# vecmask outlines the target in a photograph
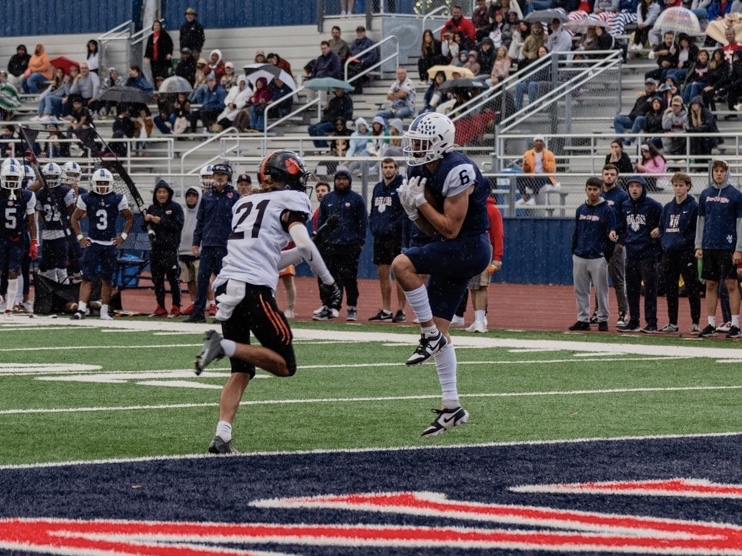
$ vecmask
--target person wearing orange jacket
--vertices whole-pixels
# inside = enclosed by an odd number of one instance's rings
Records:
[[[30,59],[26,70],[20,79],[22,91],[27,94],[37,94],[41,85],[52,79],[54,69],[42,43],[38,43],[35,48],[34,52]]]
[[[533,139],[532,148],[525,152],[522,159],[522,170],[524,174],[537,174],[536,176],[519,178],[517,182],[521,198],[517,201],[516,205],[535,205],[538,195],[542,188],[546,191],[556,191],[560,189],[560,184],[552,174],[556,172],[556,162],[554,153],[547,149],[544,135],[536,134]]]

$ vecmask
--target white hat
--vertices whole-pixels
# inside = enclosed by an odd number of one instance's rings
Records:
[[[533,137],[533,142],[539,141],[546,142],[544,136],[540,134],[538,134]]]

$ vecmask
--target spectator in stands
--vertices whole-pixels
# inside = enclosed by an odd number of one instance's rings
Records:
[[[478,76],[481,70],[481,67],[478,61],[478,52],[475,50],[473,50],[468,53],[468,59],[466,63],[462,66],[469,69],[475,77]]]
[[[110,67],[108,70],[108,76],[101,80],[100,89],[100,95],[107,89],[114,86],[125,86],[125,79],[119,73],[115,67]],[[103,103],[99,103],[99,115],[101,119],[106,119],[109,112],[113,115],[116,102],[106,101]],[[79,74],[79,67],[77,71]],[[77,66],[73,66],[74,69]]]
[[[710,56],[707,50],[703,49],[698,51],[695,59],[688,70],[684,86],[682,90],[682,97],[685,104],[689,103],[691,99],[697,95],[702,93],[705,87],[708,74],[710,70],[709,61]]]
[[[517,179],[517,184],[521,197],[515,204],[519,205],[535,205],[540,191],[545,187],[551,190],[559,189],[559,183],[553,175],[556,171],[556,160],[553,152],[546,149],[545,138],[542,134],[536,134],[533,139],[532,148],[525,152],[522,159],[522,168],[523,174],[540,174],[532,177],[522,177]]]
[[[688,133],[719,133],[715,117],[711,111],[705,107],[702,97],[698,95],[691,100],[689,113],[687,129]],[[690,155],[710,155],[713,148],[717,146],[722,140],[720,137],[699,137],[690,139]],[[697,158],[695,162],[701,162]]]
[[[695,45],[694,38],[684,33],[680,33],[678,37],[678,42],[677,61],[676,68],[670,69],[667,73],[668,76],[674,77],[678,83],[684,83],[689,70],[694,64],[697,58],[700,49]]]
[[[645,79],[645,92],[638,97],[628,115],[617,115],[614,119],[614,128],[617,135],[623,135],[628,128],[631,134],[637,134],[643,127],[646,114],[651,107],[650,101],[656,94],[657,82],[654,78]],[[633,141],[633,137],[624,140],[624,145],[629,146]]]
[[[700,297],[700,284],[694,246],[696,234],[698,207],[696,200],[689,193],[692,187],[691,177],[686,174],[678,172],[672,176],[671,181],[674,194],[674,199],[667,203],[663,208],[659,230],[662,250],[661,266],[668,314],[668,325],[659,331],[666,333],[678,333],[678,317],[679,279],[682,275],[689,302],[692,325],[691,332],[700,333],[699,323],[701,306]]]
[[[388,109],[379,111],[376,115],[382,117],[386,120],[393,118],[402,119],[413,116],[415,109],[415,99],[416,91],[413,82],[410,80],[404,67],[401,66],[396,69],[396,79],[390,87],[386,97],[390,104]]]
[[[359,74],[374,65],[378,60],[378,48],[372,48],[375,44],[374,41],[366,36],[366,30],[364,26],[358,26],[356,29],[356,39],[350,44],[349,53],[348,77],[349,79]],[[356,90],[357,93],[362,93],[363,84],[368,81],[368,76],[365,75],[355,80]],[[370,48],[368,52],[363,52]]]
[[[203,26],[196,18],[198,14],[195,9],[189,7],[184,12],[185,21],[181,27],[179,36],[181,52],[183,48],[188,48],[194,59],[199,59],[205,40],[205,34]]]
[[[715,97],[717,93],[719,84],[727,79],[730,69],[730,65],[727,61],[721,48],[718,48],[712,54],[709,63],[709,70],[706,76],[705,86],[702,93],[705,103],[712,111],[716,111]]]
[[[309,135],[317,137],[326,135],[336,127],[336,118],[341,117],[344,125],[346,120],[353,118],[353,104],[352,97],[342,88],[335,88],[334,95],[324,107],[322,118],[320,122],[310,125],[308,129]],[[325,149],[329,147],[325,140],[314,141],[314,146],[319,149]]]
[[[186,93],[179,93],[173,103],[172,111],[169,118],[172,128],[174,134],[178,135],[186,132],[190,126],[190,108],[191,104]]]
[[[540,57],[539,50],[542,47],[546,47],[547,38],[544,32],[543,25],[539,22],[535,22],[531,24],[531,34],[525,39],[520,51],[518,58],[518,69],[521,70],[528,65]]]
[[[153,194],[153,202],[147,209],[143,219],[143,228],[155,232],[150,235],[151,248],[150,265],[152,278],[157,306],[154,312],[149,316],[160,317],[165,317],[169,315],[165,307],[165,299],[166,295],[165,282],[167,280],[172,298],[171,317],[179,317],[181,313],[181,296],[179,280],[179,267],[178,254],[184,221],[184,211],[178,202],[173,201],[174,192],[169,183],[161,179],[155,186]]]
[[[268,104],[268,116],[280,118],[287,115],[291,110],[293,102],[293,95],[289,96],[292,91],[292,89],[278,77],[274,77],[269,85],[269,89],[271,93],[271,99]]]
[[[161,21],[155,20],[152,25],[152,29],[153,33],[148,37],[145,49],[144,62],[150,64],[152,78],[155,79],[159,76],[165,78],[169,75],[174,46],[172,39],[167,31],[164,29]]]
[[[333,178],[334,186],[333,191],[324,196],[320,205],[319,226],[323,225],[334,213],[339,219],[338,225],[328,236],[323,245],[322,256],[330,272],[341,290],[345,292],[347,312],[346,321],[357,321],[357,305],[359,294],[357,278],[359,258],[366,238],[368,222],[368,215],[363,197],[359,194],[351,190],[352,176],[348,169],[340,167],[335,173]],[[312,318],[316,320],[327,320],[332,317],[325,312]]]
[[[320,44],[321,55],[315,60],[307,77],[310,79],[324,77],[333,77],[338,79],[342,79],[342,65],[340,57],[336,53],[332,51],[328,41],[322,41]]]
[[[19,80],[23,92],[27,94],[37,94],[39,91],[39,87],[47,81],[51,80],[53,76],[53,67],[42,43],[38,43],[35,48],[34,53],[29,60],[28,65],[26,69]]]
[[[421,110],[420,113],[435,111],[438,105],[448,97],[444,92],[440,91],[440,87],[446,80],[445,72],[441,71],[438,71],[435,76],[432,82],[426,91],[424,98],[424,106]]]
[[[666,133],[685,133],[688,127],[688,114],[686,109],[680,96],[675,96],[672,100],[670,106],[667,108],[663,117],[663,128]],[[664,151],[670,154],[686,154],[686,139],[679,137],[665,138],[664,145]]]
[[[531,32],[531,28],[528,22],[522,20],[517,22],[508,51],[508,55],[514,63],[518,62],[523,44]]]
[[[489,35],[492,28],[492,24],[489,15],[489,11],[485,0],[476,0],[476,3],[472,12],[472,23],[476,29],[475,40],[478,42]]]
[[[380,157],[389,143],[389,130],[384,119],[378,116],[375,116],[372,122],[370,135],[366,149],[371,157]]]
[[[80,74],[75,77],[70,89],[70,95],[76,95],[81,98],[84,105],[87,105],[91,100],[96,98],[99,94],[100,82],[98,75],[91,73],[86,63],[80,64]]]
[[[51,84],[42,94],[39,98],[39,103],[36,117],[31,118],[31,121],[49,121],[55,118],[61,117],[63,101],[69,93],[70,85],[70,79],[65,74],[63,68],[56,68],[54,77]]]
[[[404,133],[404,127],[401,119],[391,119],[388,128],[390,138],[388,144],[382,150],[379,156],[386,157],[403,157],[402,144],[402,137]]]
[[[662,98],[663,102],[666,106],[670,106],[671,103],[674,97],[680,95],[678,84],[673,77],[667,76],[664,81],[658,88],[657,95]]]
[[[154,123],[149,108],[145,105],[139,104],[134,108],[135,112],[134,125],[135,131],[134,136],[140,140],[135,142],[133,149],[132,156],[145,156],[146,142],[140,139],[145,139],[150,137],[154,128]]]
[[[623,218],[618,224],[623,236],[626,253],[626,281],[629,310],[629,321],[625,327],[618,328],[618,332],[638,332],[657,333],[657,263],[660,255],[659,228],[661,219],[662,205],[655,200],[647,196],[648,186],[643,176],[632,176],[627,183],[629,198],[621,206]],[[644,295],[644,316],[647,324],[644,328],[640,328],[640,303],[643,284]]]
[[[734,52],[739,49],[742,49],[742,44],[736,41],[736,34],[734,29],[731,25],[725,28],[725,40],[722,44],[722,50],[727,61],[730,65],[732,62],[732,57]]]
[[[331,37],[328,42],[332,51],[340,58],[341,62],[344,62],[347,58],[349,54],[349,45],[345,40],[341,38],[341,28],[337,25],[332,27],[331,32]]]
[[[263,64],[268,63],[264,50],[260,49],[257,49],[254,58],[254,63],[259,63]]]
[[[598,50],[605,51],[614,50],[616,47],[616,43],[615,39],[606,28],[597,25],[595,31],[597,39]]]
[[[118,113],[112,125],[112,138],[115,140],[110,142],[110,149],[119,156],[126,156],[128,151],[127,145],[126,141],[114,141],[118,140],[129,139],[133,138],[135,130],[133,121],[131,120],[127,105],[122,104],[117,107]]]
[[[654,97],[651,102],[651,107],[645,117],[645,121],[642,129],[649,137],[645,140],[652,143],[658,150],[663,149],[663,145],[662,136],[665,132],[662,121],[666,110],[666,106],[663,99],[659,97]]]
[[[225,73],[225,63],[222,57],[221,51],[217,49],[213,49],[210,53],[208,64],[210,71],[215,75],[217,82],[221,83],[223,77]]]
[[[350,16],[353,12],[354,0],[341,0],[341,10],[340,14],[342,18],[343,17]]]
[[[537,99],[544,94],[552,82],[552,66],[549,64],[544,66],[524,80],[518,82],[516,87],[515,110],[517,111],[523,109],[523,99],[525,94],[528,93],[529,103],[530,106],[535,105]],[[539,59],[549,54],[545,46],[540,46],[538,52]]]
[[[618,171],[616,175],[621,174],[628,174],[634,171],[633,165],[629,156],[623,149],[623,142],[619,139],[614,139],[610,145],[610,153],[605,156],[605,165],[611,164],[615,166]],[[604,184],[605,182],[605,175],[604,177]]]
[[[497,53],[489,79],[487,83],[491,86],[496,84],[508,78],[510,74],[511,64],[511,60],[508,55],[508,51],[506,46],[503,45],[497,48]]]
[[[653,192],[664,190],[658,182],[663,179],[662,175],[666,173],[667,169],[667,164],[664,156],[650,141],[641,145],[640,150],[640,159],[635,165],[635,171],[642,174],[653,174],[643,179],[643,183],[648,192]]]
[[[450,33],[446,32],[443,36],[441,43],[441,48],[442,56],[448,64],[453,64],[457,63],[459,53],[461,49],[461,33]]]
[[[488,36],[493,42],[493,47],[496,49],[502,45],[509,46],[509,43],[512,38],[512,32],[509,23],[506,22],[504,13],[498,10],[494,12],[492,19],[493,21],[491,30]]]
[[[709,21],[713,21],[717,19],[723,19],[731,10],[732,2],[728,1],[716,0],[711,0],[707,7],[707,16]]]
[[[731,112],[740,108],[736,105],[742,92],[742,48],[734,51],[731,65],[726,77],[721,80],[717,85],[717,92],[721,95],[726,94],[728,108]],[[737,114],[730,114],[723,117],[725,121],[739,118]]]
[[[427,83],[431,80],[427,70],[434,66],[445,63],[441,48],[441,42],[436,39],[430,29],[425,29],[423,32],[420,57],[418,60],[418,69],[420,82]]]
[[[346,160],[353,157],[366,157],[371,156],[366,146],[369,144],[370,130],[367,122],[364,118],[360,117],[355,120],[355,128],[350,137],[349,146],[346,155],[345,165],[352,174],[361,168],[362,162]]]
[[[19,44],[16,49],[16,53],[10,58],[7,69],[8,69],[8,82],[17,88],[20,86],[20,79],[28,67],[31,56],[27,51],[25,44]]]
[[[215,123],[217,117],[224,107],[224,101],[226,93],[219,83],[218,84],[213,74],[209,74],[206,87],[197,91],[198,94],[194,101],[195,104],[200,104],[201,108],[192,112],[190,116],[190,133],[196,133],[197,124],[200,119],[206,131]]]
[[[89,68],[92,73],[99,74],[99,47],[97,41],[92,39],[87,42],[86,48],[86,62]]]
[[[557,18],[553,18],[551,25],[551,32],[548,37],[546,44],[546,46],[549,52],[568,52],[572,50],[572,38],[570,34],[562,28],[561,21]]]
[[[67,144],[61,141],[62,138],[58,124],[55,122],[50,122],[47,126],[47,131],[48,133],[45,141],[43,141],[40,147],[39,157],[54,159],[69,156]]]
[[[349,141],[347,138],[351,136],[352,132],[347,126],[347,123],[345,119],[341,117],[337,117],[334,122],[333,135],[334,139],[330,143],[330,154],[337,158],[346,158],[349,147]],[[329,174],[334,174],[337,167],[337,162],[331,162],[327,164]]]
[[[149,82],[143,74],[140,67],[135,64],[130,66],[129,73],[129,77],[124,86],[136,88],[149,93],[154,93],[154,86]]]
[[[224,74],[221,79],[220,83],[225,91],[230,91],[233,87],[238,85],[238,81],[239,79],[234,70],[234,63],[230,61],[225,63],[224,68]]]
[[[175,71],[175,75],[182,77],[188,81],[192,87],[195,83],[195,77],[197,69],[196,62],[192,55],[190,48],[181,48],[180,53],[180,60]]]
[[[661,11],[660,5],[654,0],[640,0],[637,10],[637,28],[634,34],[633,40],[627,50],[634,51],[641,50],[649,40],[649,33],[652,29],[657,18]],[[654,45],[650,45],[652,48]]]
[[[285,59],[280,56],[276,53],[269,53],[267,57],[267,62],[281,69],[286,72],[289,76],[293,77],[292,69],[290,63]]]
[[[248,99],[248,104],[250,115],[249,125],[251,129],[259,131],[264,131],[265,121],[264,115],[267,107],[272,98],[271,92],[267,87],[267,81],[265,77],[261,77],[256,80],[256,88],[253,95]]]
[[[463,37],[467,38],[470,41],[476,41],[476,29],[472,21],[463,15],[463,8],[459,5],[454,5],[451,11],[452,16],[444,25],[441,31],[441,40],[443,40],[445,34],[450,33],[461,32]]]
[[[157,113],[153,119],[154,126],[164,135],[172,134],[172,128],[170,122],[170,117],[173,112],[173,105],[176,95],[174,94],[157,94]]]
[[[653,78],[659,81],[664,81],[670,70],[677,68],[678,64],[678,46],[675,42],[675,32],[665,32],[663,36],[663,41],[656,46],[649,52],[648,57],[656,60],[658,68],[650,71],[645,74],[645,78]]]
[[[206,86],[206,80],[207,76],[211,73],[208,65],[208,61],[203,58],[199,58],[196,63],[195,81],[193,85],[194,90],[191,94],[191,100],[193,100],[195,96],[195,92],[200,88]]]
[[[490,76],[494,62],[496,56],[496,52],[494,48],[492,39],[485,37],[482,41],[477,52],[477,61],[480,67],[478,73],[485,76]]]
[[[404,310],[406,303],[406,297],[400,287],[396,287],[397,293],[397,311],[393,314],[391,305],[392,283],[390,276],[392,260],[401,253],[402,231],[402,224],[407,218],[398,198],[397,189],[402,185],[403,179],[399,173],[397,162],[391,158],[386,158],[381,161],[381,180],[374,185],[371,201],[371,206],[369,218],[369,229],[373,238],[373,262],[377,269],[381,294],[381,307],[377,314],[369,318],[368,321],[389,322],[403,322],[406,318]]]

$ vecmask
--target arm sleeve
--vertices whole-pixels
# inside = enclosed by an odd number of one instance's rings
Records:
[[[303,259],[307,262],[315,275],[322,280],[323,283],[329,285],[334,283],[335,281],[326,266],[319,252],[309,236],[306,226],[302,224],[296,223],[289,228],[289,233]]]
[[[697,219],[696,225],[695,244],[695,250],[703,249],[703,230],[704,226],[705,218],[704,216],[699,215]]]

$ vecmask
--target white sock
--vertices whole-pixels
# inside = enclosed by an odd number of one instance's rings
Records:
[[[737,314],[738,315],[733,315],[731,318],[732,325],[738,327],[739,329],[739,315]]]
[[[485,310],[475,310],[474,313],[475,320],[478,321],[484,322],[485,320]]]
[[[78,306],[78,311],[84,313],[86,312],[87,308],[87,303],[85,302],[79,301]]]
[[[217,425],[216,430],[216,436],[219,436],[223,441],[228,442],[232,439],[232,425],[225,421],[220,420]]]
[[[421,286],[414,290],[404,292],[409,304],[419,321],[422,322],[432,320],[433,317],[428,298],[426,286]]]
[[[18,278],[13,279],[8,279],[8,286],[6,294],[6,311],[12,311],[14,307],[15,301],[18,291]]]
[[[107,304],[103,304],[101,305],[100,314],[103,315],[108,315],[109,313],[109,305]]]
[[[67,280],[68,276],[67,269],[63,268],[59,269],[60,268],[56,269],[56,281],[60,283],[65,283]]]
[[[714,316],[709,316],[708,319],[708,324],[711,326],[716,327],[716,317]]]
[[[16,293],[14,297],[15,303],[18,304],[22,302],[22,293],[24,285],[24,280],[22,275],[19,275],[17,279],[18,283]]]
[[[454,408],[460,406],[457,386],[457,359],[454,347],[450,342],[434,355],[435,364],[442,393],[442,405],[446,408]]]
[[[233,340],[223,339],[219,342],[224,352],[227,357],[233,357],[235,353],[236,349],[236,344]]]

